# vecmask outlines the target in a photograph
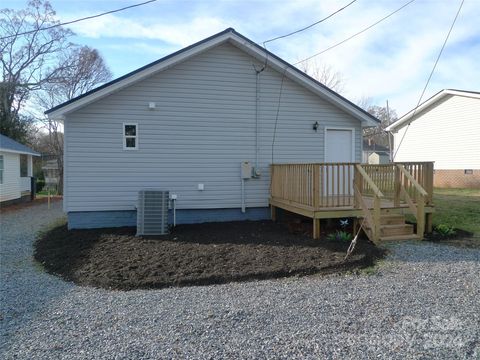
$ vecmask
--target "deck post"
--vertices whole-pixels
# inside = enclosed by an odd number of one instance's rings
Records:
[[[394,171],[394,207],[399,207],[400,205],[401,182],[401,178],[400,169],[395,164]]]
[[[374,242],[377,242],[380,238],[380,226],[381,206],[381,202],[379,197],[375,195],[374,200],[373,218],[374,224],[373,229],[374,233],[373,236]]]
[[[354,168],[354,188],[358,189],[360,196],[362,196],[362,188],[363,190],[362,183],[362,178],[356,166]],[[354,192],[354,206],[356,209],[360,208],[360,198],[359,200]]]
[[[426,231],[427,233],[431,233],[433,230],[433,214],[431,213],[427,213],[426,216]]]
[[[313,219],[313,239],[315,239],[315,240],[320,238],[320,219],[314,218]]]
[[[312,191],[313,200],[312,202],[314,209],[318,209],[320,205],[319,203],[320,187],[320,167],[318,164],[314,164],[313,167],[313,193]]]
[[[274,222],[276,222],[277,218],[276,220],[276,207],[272,205],[270,206],[271,214],[271,220]]]
[[[352,236],[354,237],[356,234],[358,230],[359,225],[359,221],[358,217],[355,217],[353,220],[353,232]]]
[[[426,184],[426,190],[428,194],[427,203],[429,205],[431,205],[433,201],[433,191],[434,171],[434,162],[430,162],[426,164],[427,175]]]
[[[419,193],[417,193],[417,235],[421,237],[422,238],[424,237],[425,227],[425,197]]]

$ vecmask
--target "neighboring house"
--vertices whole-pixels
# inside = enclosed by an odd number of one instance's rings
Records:
[[[362,127],[378,125],[378,120],[352,103],[232,29],[228,29],[128,74],[74,99],[47,111],[48,117],[63,120],[65,133],[64,162],[64,210],[68,213],[69,228],[83,228],[136,225],[136,208],[139,190],[152,188],[167,190],[176,196],[177,223],[185,223],[269,218],[269,164],[287,162],[360,162],[362,158]],[[242,185],[241,164],[247,160],[253,167],[253,176]]]
[[[390,160],[389,148],[374,143],[368,140],[363,140],[363,155],[362,162],[370,164],[389,164]]]
[[[480,92],[446,89],[441,91],[420,105],[416,111],[412,110],[386,129],[394,134],[394,147],[395,161],[435,161],[434,186],[439,187],[474,188],[480,188]]]
[[[22,200],[27,200],[32,198],[31,186],[32,168],[32,156],[40,156],[40,154],[26,146],[0,134],[0,202],[4,205],[8,202],[14,202]]]

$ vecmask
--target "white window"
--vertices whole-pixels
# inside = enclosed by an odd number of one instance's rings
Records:
[[[134,150],[138,149],[138,125],[135,123],[124,123],[123,126],[123,148],[126,150]]]
[[[3,155],[0,155],[0,184],[3,184],[3,179],[4,163],[4,159]]]

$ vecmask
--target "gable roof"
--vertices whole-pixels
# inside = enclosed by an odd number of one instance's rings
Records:
[[[7,152],[22,154],[27,154],[35,156],[41,156],[40,154],[36,152],[32,149],[6,136],[2,134],[0,134],[0,151]]]
[[[268,66],[282,73],[287,77],[312,91],[325,100],[333,104],[361,121],[363,126],[376,126],[380,121],[370,114],[334,91],[325,86],[305,73],[239,33],[231,27],[221,32],[171,54],[120,77],[46,111],[49,117],[62,119],[65,115],[99,99],[161,71],[173,66],[178,63],[223,43],[228,42],[262,62],[267,61]]]
[[[449,96],[459,96],[470,97],[480,99],[480,92],[469,91],[452,89],[444,89],[434,95],[421,104],[415,109],[413,109],[404,115],[394,123],[389,126],[384,130],[391,131],[395,132],[409,123],[416,120],[417,116],[421,114],[425,110],[429,107]]]

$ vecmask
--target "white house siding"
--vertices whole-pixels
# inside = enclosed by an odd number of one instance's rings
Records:
[[[17,154],[6,152],[0,152],[0,155],[3,156],[3,162],[4,166],[3,175],[3,182],[0,186],[0,201],[2,202],[19,198],[21,197],[20,180],[20,159],[19,154]]]
[[[435,161],[435,169],[451,170],[456,169],[480,169],[480,100],[462,96],[448,96],[443,100],[424,110],[416,120],[412,122],[409,128],[403,127],[394,136],[395,150],[397,154],[394,161]],[[396,150],[406,130],[406,135],[398,151]]]
[[[245,161],[255,162],[255,75],[251,57],[229,44],[223,44],[139,83],[133,85],[68,115],[65,122],[66,156],[66,194],[65,211],[133,210],[136,203],[138,190],[146,188],[160,188],[178,194],[178,209],[240,208],[241,201],[240,162]],[[292,81],[284,80],[274,148],[274,162],[324,162],[324,127],[355,127],[356,161],[361,161],[361,131],[360,122]],[[268,207],[269,187],[269,167],[272,157],[272,141],[282,75],[268,68],[261,75],[259,114],[259,163],[261,178],[246,181],[246,207]],[[123,150],[122,126],[124,122],[138,123],[138,150]],[[148,110],[148,102],[156,102],[156,110]],[[317,132],[313,131],[312,126],[317,121],[321,124]],[[199,183],[205,186],[205,191],[196,190]],[[258,69],[262,63],[256,63]]]

